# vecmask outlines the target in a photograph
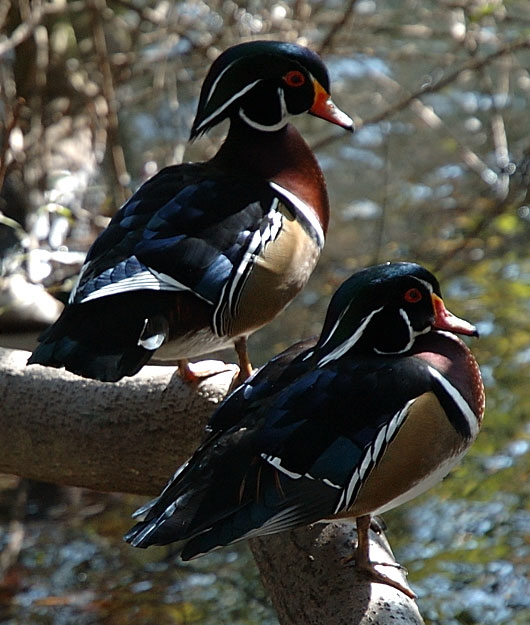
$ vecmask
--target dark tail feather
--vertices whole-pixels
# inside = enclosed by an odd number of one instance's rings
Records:
[[[138,292],[101,298],[81,304],[75,304],[67,306],[58,320],[39,337],[40,344],[29,359],[27,364],[39,364],[58,368],[62,367],[81,376],[105,381],[114,382],[125,376],[131,376],[137,373],[157,349],[147,349],[138,343],[144,331],[147,319],[152,319],[162,306],[153,306],[153,298]]]
[[[318,480],[306,478],[295,480],[279,472],[270,464],[248,465],[248,458],[243,463],[250,468],[246,475],[248,488],[234,490],[229,480],[238,472],[230,473],[229,466],[225,466],[223,471],[215,471],[215,476],[202,467],[204,474],[191,484],[184,473],[177,477],[174,490],[170,486],[152,506],[144,508],[148,510],[145,520],[138,523],[126,534],[125,540],[134,546],[144,548],[154,545],[163,545],[174,542],[183,560],[193,559],[217,549],[253,537],[281,532],[317,521],[331,515],[336,503],[337,491]],[[193,465],[188,477],[193,479]],[[204,459],[197,458],[199,466]]]

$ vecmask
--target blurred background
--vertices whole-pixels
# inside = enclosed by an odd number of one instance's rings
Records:
[[[530,621],[530,77],[530,2],[526,0],[256,0],[246,3],[233,0],[1,0],[0,11],[0,346],[31,350],[39,331],[57,316],[90,244],[120,205],[142,181],[167,164],[212,157],[222,139],[225,127],[186,146],[201,83],[211,62],[228,46],[253,38],[272,38],[306,44],[322,54],[331,74],[334,101],[357,121],[353,137],[309,115],[295,122],[316,153],[326,175],[332,207],[331,226],[324,254],[307,288],[281,317],[249,340],[252,364],[260,365],[293,341],[318,333],[331,293],[356,268],[388,260],[415,260],[437,273],[450,310],[478,325],[482,338],[471,342],[488,387],[484,430],[463,463],[440,485],[419,499],[385,516],[388,537],[418,596],[420,609],[428,625],[527,625]],[[8,625],[177,625],[189,623],[271,625],[277,623],[246,545],[221,551],[189,564],[181,564],[168,548],[140,551],[122,543],[121,536],[130,525],[129,515],[144,499],[34,483],[0,475],[0,623]]]

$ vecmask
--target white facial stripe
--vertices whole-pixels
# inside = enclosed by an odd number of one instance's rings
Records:
[[[290,117],[285,100],[285,95],[283,90],[280,86],[277,91],[280,103],[281,119],[286,121],[284,122],[287,122],[290,118]]]
[[[425,287],[429,292],[431,295],[433,292],[433,285],[429,282],[425,280],[419,278],[415,276],[411,276],[415,279],[425,286]]]
[[[239,115],[242,120],[254,129],[267,132],[273,132],[279,130],[287,125],[290,116],[282,117],[278,123],[271,125],[260,124],[254,120],[250,119],[244,112],[241,107],[239,110]]]
[[[261,124],[254,120],[248,117],[242,108],[240,108],[239,113],[240,117],[249,125],[254,128],[261,131],[271,132],[279,130],[286,125],[291,117],[287,110],[283,89],[280,86],[277,91],[280,104],[280,119],[276,124],[270,125]]]
[[[399,311],[400,315],[404,320],[409,332],[409,341],[406,346],[401,352],[407,351],[413,345],[416,334],[411,324],[408,316],[404,310],[400,308]]]
[[[317,366],[322,367],[331,361],[339,358],[347,352],[359,339],[362,335],[365,329],[370,322],[373,316],[382,310],[383,306],[371,312],[367,317],[366,316],[354,334],[318,362]]]
[[[276,183],[271,181],[269,184],[272,188],[291,203],[305,220],[307,221],[314,233],[317,243],[320,248],[323,248],[325,240],[324,232],[320,223],[313,209],[294,194]]]
[[[228,65],[217,77],[214,81],[206,99],[207,104],[210,100],[217,87],[217,86],[221,79],[224,75],[237,61],[234,61]]]
[[[409,333],[409,340],[405,347],[400,350],[394,351],[383,351],[378,349],[374,347],[374,351],[379,354],[398,354],[403,353],[409,350],[413,345],[416,337],[428,333],[432,329],[430,325],[422,330],[418,331],[414,330],[410,323],[409,317],[403,309],[399,309],[400,316],[403,318],[407,326]]]
[[[477,417],[467,402],[461,394],[439,371],[432,367],[428,366],[429,373],[439,382],[457,405],[467,422],[471,433],[471,438],[473,439],[478,435],[479,429],[479,423]]]
[[[327,339],[322,343],[321,347],[324,347],[329,341],[336,330],[337,328],[340,324],[343,318],[351,306],[351,301],[350,304],[342,311],[333,327],[329,333]]]
[[[220,107],[213,112],[213,113],[206,118],[198,125],[196,130],[199,131],[213,119],[223,112],[230,105],[239,98],[246,93],[262,80],[259,79],[247,85],[241,90],[235,94]]]

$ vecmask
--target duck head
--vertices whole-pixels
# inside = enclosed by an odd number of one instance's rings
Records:
[[[403,262],[381,264],[360,271],[344,282],[332,298],[323,328],[314,353],[320,366],[341,357],[351,351],[384,354],[403,354],[411,349],[417,336],[438,330],[478,337],[477,329],[468,322],[455,316],[445,307],[437,279],[426,269],[414,263]]]
[[[212,65],[202,87],[196,116],[191,131],[192,140],[227,118],[240,120],[254,129],[266,132],[273,132],[284,127],[292,117],[306,112],[349,130],[353,130],[353,121],[335,106],[330,96],[330,79],[325,65],[316,53],[300,45],[274,41],[252,41],[234,46],[220,55]]]

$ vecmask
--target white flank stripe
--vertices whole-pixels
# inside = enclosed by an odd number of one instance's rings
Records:
[[[476,438],[480,429],[477,417],[467,402],[461,394],[441,373],[431,366],[428,366],[429,373],[436,379],[437,379],[456,404],[464,416],[469,426],[472,439]]]
[[[241,293],[245,283],[249,276],[247,270],[249,266],[254,264],[256,256],[270,242],[276,239],[282,227],[282,215],[278,213],[277,209],[279,202],[278,198],[274,198],[266,218],[269,223],[262,234],[258,229],[253,234],[247,249],[241,262],[237,268],[233,279],[224,285],[214,312],[212,316],[214,332],[218,336],[223,336],[226,332],[226,324],[223,320],[223,311],[228,310],[231,317],[235,317]]]
[[[453,467],[457,465],[466,452],[466,448],[462,452],[448,459],[443,463],[439,465],[437,469],[427,477],[416,484],[410,489],[384,505],[370,513],[373,515],[381,514],[413,499],[419,495],[425,492],[438,483],[446,476]]]
[[[239,266],[237,267],[236,274],[230,285],[230,290],[228,294],[228,302],[230,311],[234,316],[236,306],[239,299],[238,295],[240,294],[243,287],[243,285],[239,286],[249,264],[254,263],[255,254],[256,250],[260,249],[263,243],[262,240],[262,236],[259,230],[256,230],[252,237],[249,245]]]
[[[393,416],[391,420],[379,431],[374,443],[366,449],[365,454],[359,467],[355,469],[346,488],[343,493],[334,512],[335,514],[350,507],[353,502],[353,497],[359,482],[364,482],[373,468],[380,458],[381,452],[385,450],[387,445],[392,439],[397,431],[404,421],[409,412],[410,408],[416,400],[416,397],[408,402],[403,409]]]
[[[374,315],[381,311],[384,307],[380,307],[372,312],[365,318],[352,336],[341,344],[326,356],[319,361],[317,365],[319,368],[325,365],[330,361],[338,359],[348,351],[359,339]]]
[[[264,453],[260,454],[263,459],[280,471],[289,477],[293,479],[298,479],[302,477],[302,474],[290,471],[283,467],[281,463],[281,458],[277,457],[269,456]]]
[[[373,444],[373,455],[376,462],[379,460],[381,451],[383,446],[387,439],[388,427],[388,423],[387,426],[383,427],[379,432]]]
[[[372,447],[369,447],[366,451],[359,470],[359,474],[362,481],[365,477],[372,464]]]
[[[336,513],[343,509],[345,509],[348,507],[348,503],[352,498],[353,492],[357,485],[359,481],[359,469],[356,469],[352,475],[349,482],[347,487],[343,494],[335,512]]]
[[[326,478],[325,477],[322,481],[327,485],[333,488],[337,489],[341,489],[341,486],[339,485],[335,484],[328,479]]]
[[[315,213],[312,208],[291,192],[274,182],[269,182],[270,186],[291,203],[303,216],[311,226],[317,239],[317,243],[321,249],[324,245],[325,239],[322,227]]]
[[[70,294],[69,298],[68,303],[71,304],[73,303],[80,283],[83,275],[88,269],[91,265],[92,263],[93,262],[89,261],[81,267],[81,269],[75,284]]]

